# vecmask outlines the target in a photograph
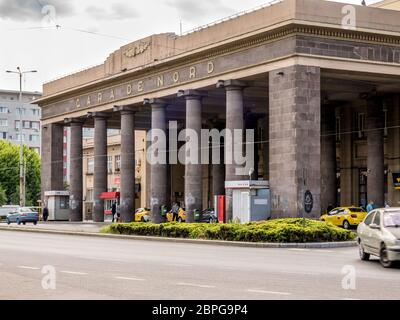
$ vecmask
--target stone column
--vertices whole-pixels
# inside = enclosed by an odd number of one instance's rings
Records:
[[[372,100],[368,100],[367,109],[367,145],[368,149],[367,164],[367,192],[368,202],[372,200],[378,207],[384,207],[384,134],[383,125],[384,127],[383,108],[380,100]]]
[[[210,151],[211,159],[211,169],[212,185],[211,190],[212,188],[212,194],[213,198],[212,201],[214,201],[214,197],[220,195],[225,195],[225,171],[224,156],[224,152],[223,141],[219,141],[220,145],[218,146],[211,145],[211,153]],[[216,123],[218,122],[211,122],[211,129],[216,129],[221,132],[226,124]],[[213,163],[212,161],[214,152],[216,154],[219,148],[219,164]]]
[[[48,191],[59,191],[64,190],[63,177],[63,133],[64,125],[56,123],[42,126],[41,139],[42,139],[41,158],[42,163],[41,168],[41,200],[46,201],[44,194]],[[42,202],[44,206],[48,204]]]
[[[352,133],[353,111],[350,106],[346,106],[341,108],[339,112],[340,122],[340,206],[349,206],[353,204],[352,197],[352,166],[353,168]]]
[[[388,167],[389,171],[388,176],[388,204],[392,207],[400,207],[400,191],[395,189],[393,179],[393,173],[399,173],[400,171],[400,114],[400,94],[391,97],[388,107],[388,119],[387,123],[388,131],[387,143],[388,149]]]
[[[162,206],[167,205],[168,189],[168,177],[167,152],[166,148],[167,146],[166,133],[167,129],[166,116],[166,110],[167,104],[164,100],[156,99],[146,99],[144,103],[151,106],[151,131],[152,129],[151,141],[153,145],[152,148],[155,152],[151,152],[151,162],[150,166],[151,174],[150,172],[151,186],[150,207],[152,214],[152,221],[155,223],[160,223],[165,221],[165,218],[161,216],[161,210]],[[157,149],[154,149],[155,143],[157,143]]]
[[[248,85],[244,82],[235,80],[230,80],[226,81],[219,81],[216,88],[225,88],[226,92],[226,131],[232,135],[232,139],[225,139],[225,181],[236,181],[248,178],[240,175],[235,171],[243,166],[235,163],[235,159],[239,159],[244,148],[234,148],[233,134],[235,130],[244,130],[244,124],[243,90]],[[233,206],[232,197],[232,189],[225,189],[226,201],[226,221],[229,221],[233,219],[232,204]],[[227,160],[231,159],[231,161]],[[244,134],[243,139],[244,141]]]
[[[322,112],[321,135],[321,207],[323,211],[327,209],[329,205],[336,207],[337,198],[336,195],[336,147],[335,108],[330,106],[324,106]]]
[[[83,221],[83,164],[82,131],[84,120],[80,119],[67,119],[66,122],[70,124],[71,129],[71,133],[70,170],[70,221],[74,222],[78,222]]]
[[[186,144],[187,156],[190,149],[193,152],[197,151],[198,155],[197,159],[193,159],[193,163],[190,161],[185,163],[185,196],[186,218],[186,222],[190,223],[194,222],[194,210],[202,210],[202,173],[200,141],[202,124],[202,118],[201,114],[202,110],[202,99],[206,94],[205,92],[192,90],[187,90],[178,92],[178,97],[184,97],[186,101],[186,130],[190,130],[192,133],[196,133],[198,137],[194,137],[196,141],[189,140]]]
[[[272,208],[272,216],[276,218],[281,217],[299,217],[318,218],[321,213],[320,197],[321,191],[321,182],[320,163],[321,159],[320,140],[321,125],[320,106],[320,68],[311,66],[295,65],[269,72],[269,99],[270,149],[270,181]],[[313,202],[309,196],[305,202],[307,190],[311,193]],[[307,213],[305,203],[309,209],[312,203],[312,212]]]
[[[267,181],[269,180],[269,116],[267,113],[264,119],[262,119],[263,129],[263,135],[261,138],[263,145],[263,179]]]
[[[134,221],[135,201],[135,118],[134,109],[128,106],[114,106],[114,111],[120,112],[121,118],[121,168],[120,173],[121,177],[120,194],[120,208],[121,220],[124,222],[130,222]]]
[[[101,194],[108,191],[108,182],[107,159],[107,121],[108,115],[103,113],[94,112],[89,114],[88,116],[94,118],[94,174],[93,181],[94,185],[93,196],[94,201],[93,214],[93,222],[104,222],[104,201],[101,197]]]

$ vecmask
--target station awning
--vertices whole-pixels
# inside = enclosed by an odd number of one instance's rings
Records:
[[[116,199],[120,197],[120,192],[103,192],[100,197],[102,199],[108,200],[112,199]]]

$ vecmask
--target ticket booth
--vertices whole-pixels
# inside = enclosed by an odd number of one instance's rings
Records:
[[[69,203],[69,191],[49,191],[45,193],[45,205],[48,209],[49,213],[48,221],[69,221],[70,216]]]
[[[100,197],[100,198],[104,200],[104,221],[112,221],[112,206],[115,201],[117,204],[117,206],[119,206],[120,192],[103,192]]]
[[[271,216],[270,193],[268,181],[260,180],[246,180],[242,181],[225,181],[225,189],[232,189],[232,208],[233,220],[238,220],[242,223],[265,220],[269,219]]]

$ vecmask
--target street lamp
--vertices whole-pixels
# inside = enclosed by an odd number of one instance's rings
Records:
[[[36,70],[26,71],[21,71],[20,67],[17,67],[17,71],[13,71],[7,70],[6,73],[11,73],[18,74],[19,76],[19,82],[20,86],[19,97],[20,111],[19,109],[20,127],[19,131],[20,137],[20,153],[19,157],[20,171],[20,205],[21,207],[25,206],[25,194],[24,189],[25,191],[24,184],[25,184],[24,179],[24,172],[23,157],[22,124],[22,108],[23,110],[22,101],[22,78],[24,74],[29,73],[34,73],[38,72]]]

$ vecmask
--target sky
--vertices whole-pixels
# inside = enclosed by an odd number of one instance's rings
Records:
[[[227,16],[265,4],[267,0],[118,0],[0,0],[0,89],[19,90],[18,76],[14,74],[7,74],[5,70],[15,70],[18,65],[23,70],[37,70],[37,73],[26,74],[23,83],[23,91],[41,91],[44,83],[66,75],[104,62],[109,54],[128,43],[153,34],[168,32],[180,33],[180,20],[184,32]],[[337,0],[337,2],[345,2],[359,4],[362,0]],[[378,0],[367,0],[368,5]]]

